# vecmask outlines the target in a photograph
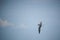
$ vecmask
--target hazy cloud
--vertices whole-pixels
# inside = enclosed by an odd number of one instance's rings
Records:
[[[6,20],[4,20],[0,19],[0,26],[5,27],[10,26],[14,26],[14,24],[9,22]]]
[[[27,28],[27,24],[20,24],[20,26],[21,28],[26,29]]]

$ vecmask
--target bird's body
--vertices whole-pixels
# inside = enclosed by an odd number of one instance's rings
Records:
[[[41,23],[37,25],[39,26],[38,29],[39,34],[40,33],[42,25],[42,22],[39,22]]]

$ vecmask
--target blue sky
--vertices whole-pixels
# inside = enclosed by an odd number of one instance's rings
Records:
[[[2,6],[2,10],[0,14],[1,14],[0,17],[0,28],[1,36],[1,40],[60,40],[60,37],[59,39],[60,35],[60,30],[59,32],[60,28],[60,15],[59,11],[60,7],[60,2],[59,4],[60,1],[56,0],[6,0],[2,3],[3,5]],[[41,20],[42,22],[41,34],[38,33],[38,25],[40,22]]]

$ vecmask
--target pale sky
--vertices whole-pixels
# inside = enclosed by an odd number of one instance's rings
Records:
[[[23,1],[19,0],[6,0],[2,2],[2,10],[0,14],[1,14],[0,17],[0,28],[1,36],[1,40],[60,40],[59,36],[60,38],[60,15],[59,11],[60,7],[60,2],[59,4],[60,1],[58,0],[21,0]],[[41,21],[42,21],[42,26],[40,35],[38,32],[38,25],[40,22]]]

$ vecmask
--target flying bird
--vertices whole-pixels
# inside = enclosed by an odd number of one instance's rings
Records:
[[[40,24],[37,25],[39,26],[38,29],[39,35],[41,30],[42,24],[42,23],[41,21]]]

